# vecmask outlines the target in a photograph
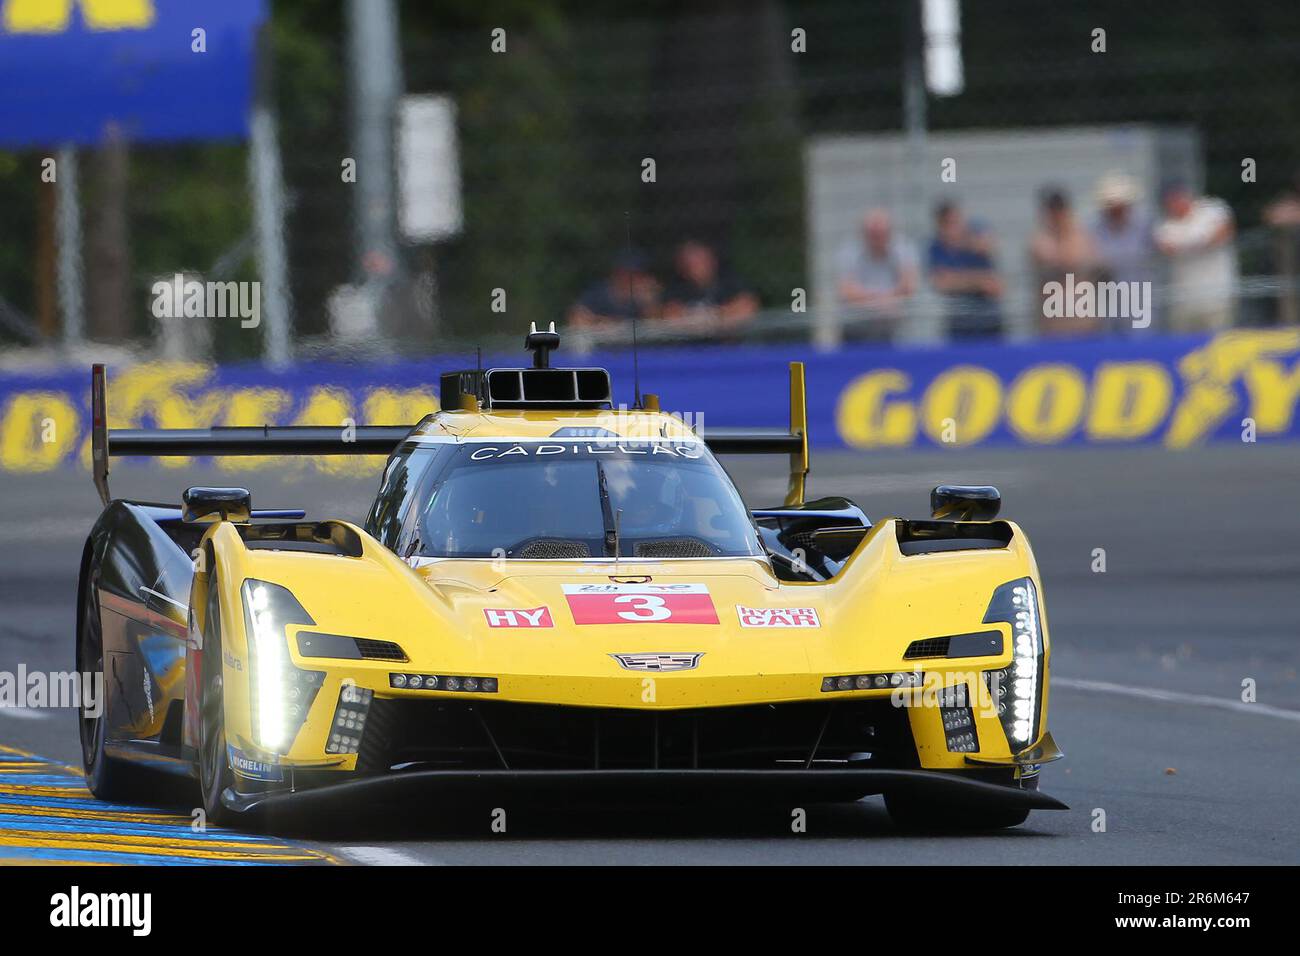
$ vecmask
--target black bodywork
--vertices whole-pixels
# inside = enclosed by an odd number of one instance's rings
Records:
[[[182,523],[180,507],[119,501],[109,504],[93,527],[83,551],[78,596],[78,635],[84,632],[87,603],[99,606],[106,697],[103,718],[106,727],[105,752],[119,759],[157,761],[159,768],[184,771],[182,741],[186,637],[181,608],[187,607],[193,570],[190,554],[202,536],[203,527]],[[78,659],[78,670],[85,670],[90,664]],[[84,652],[78,642],[78,657]]]
[[[207,525],[184,522],[181,506],[116,500],[107,505],[92,529],[83,550],[79,575],[77,634],[84,634],[87,607],[99,609],[104,675],[105,752],[116,759],[147,763],[165,771],[189,774],[191,757],[183,739],[186,655],[188,638],[187,611],[194,569],[193,556]],[[275,520],[301,518],[302,511],[256,511],[253,516],[263,521],[257,533],[291,537],[299,524]],[[92,668],[79,639],[77,667],[80,673]]]
[[[871,527],[871,523],[861,508],[845,497],[824,497],[798,505],[756,510],[752,512],[762,541],[773,561],[774,570],[781,579],[796,581],[823,581],[834,576]]]

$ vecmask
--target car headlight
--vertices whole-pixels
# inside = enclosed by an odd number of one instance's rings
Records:
[[[1009,624],[1012,631],[1012,662],[1008,667],[995,671],[984,672],[1001,723],[1013,753],[1023,751],[1038,738],[1042,715],[1044,643],[1038,595],[1033,580],[1027,577],[1002,584],[994,593],[983,621],[987,623],[1002,622]]]
[[[307,713],[323,681],[324,673],[296,668],[289,655],[286,628],[290,624],[311,625],[316,623],[288,590],[281,586],[254,579],[246,579],[241,589],[250,657],[249,689],[252,724],[258,744],[267,751],[279,753],[286,751],[305,721]]]

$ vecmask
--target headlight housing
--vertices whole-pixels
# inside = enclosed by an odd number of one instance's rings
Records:
[[[250,661],[249,675],[250,709],[255,739],[261,748],[271,753],[282,753],[288,750],[305,720],[312,703],[323,682],[324,672],[300,669],[294,665],[289,654],[286,627],[291,624],[314,625],[314,621],[292,594],[282,586],[254,579],[246,579],[241,589]]]
[[[1027,577],[1000,585],[994,593],[984,619],[984,623],[1004,622],[1011,626],[1013,662],[1004,669],[985,672],[985,679],[1013,754],[1025,750],[1039,737],[1042,719],[1045,643],[1042,628],[1040,603],[1033,580]]]

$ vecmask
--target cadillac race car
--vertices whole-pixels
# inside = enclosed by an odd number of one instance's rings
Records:
[[[791,363],[789,429],[693,429],[643,394],[632,409],[616,407],[605,369],[552,367],[555,328],[527,336],[531,367],[463,370],[441,376],[440,409],[413,426],[108,429],[104,368],[92,373],[92,469],[105,508],[87,539],[80,568],[76,652],[79,672],[102,675],[107,705],[80,718],[87,784],[98,798],[137,799],[152,771],[195,776],[210,820],[227,822],[246,812],[298,812],[318,801],[476,788],[601,789],[836,800],[883,794],[891,816],[908,827],[1007,827],[1062,804],[1038,790],[1040,767],[1061,756],[1047,728],[1050,644],[1038,571],[1028,541],[1016,525],[996,519],[1001,497],[991,486],[940,486],[931,492],[931,518],[871,520],[845,497],[805,500],[808,448],[802,365]],[[244,488],[190,487],[179,505],[111,499],[107,483],[112,456],[388,455],[365,525],[289,511],[254,511]],[[790,490],[783,504],[749,511],[715,454],[788,455]]]

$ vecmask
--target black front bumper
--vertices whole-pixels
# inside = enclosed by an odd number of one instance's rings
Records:
[[[374,699],[357,760],[358,773],[386,773],[395,768],[467,771],[673,771],[837,769],[837,765],[854,764],[853,769],[917,769],[921,766],[911,736],[908,713],[885,698],[840,701],[826,700],[657,711],[493,701]]]
[[[416,799],[497,796],[562,796],[567,802],[585,797],[651,799],[748,799],[756,801],[794,795],[803,799],[848,800],[879,794],[928,800],[951,801],[955,809],[1069,809],[1061,801],[1041,792],[977,778],[972,771],[936,771],[905,769],[817,769],[761,770],[414,770],[368,775],[299,790],[262,793],[240,793],[228,788],[223,794],[223,805],[238,812],[273,813],[283,808],[297,814],[325,811],[351,803],[369,808]]]

